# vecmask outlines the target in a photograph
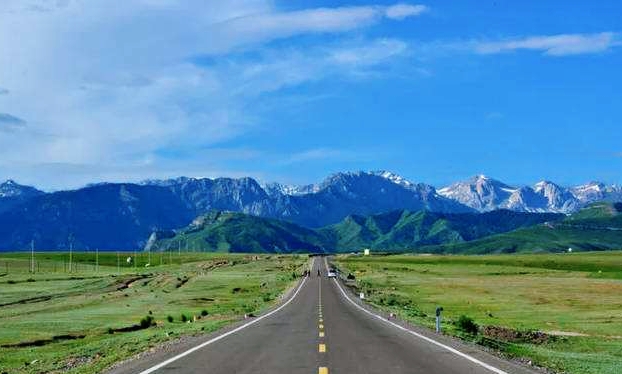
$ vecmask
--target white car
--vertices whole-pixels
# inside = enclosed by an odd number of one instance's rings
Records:
[[[327,277],[332,278],[336,277],[337,275],[335,271],[330,270],[329,272],[328,270]]]

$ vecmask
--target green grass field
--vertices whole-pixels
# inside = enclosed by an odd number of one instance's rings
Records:
[[[99,372],[114,363],[167,341],[183,336],[209,332],[241,319],[246,314],[256,314],[276,303],[283,292],[294,285],[308,261],[307,256],[286,256],[179,253],[152,254],[149,267],[149,254],[139,253],[132,263],[125,261],[135,253],[100,253],[96,262],[96,253],[74,253],[70,272],[68,253],[43,253],[36,256],[35,273],[30,273],[29,253],[0,254],[0,373],[88,373]],[[192,323],[183,322],[182,314]],[[152,327],[150,317],[156,323]]]
[[[525,359],[558,372],[573,373],[613,374],[622,372],[622,252],[592,252],[588,253],[560,254],[461,256],[338,256],[334,263],[345,273],[352,272],[356,278],[352,286],[365,293],[369,302],[379,308],[421,325],[433,328],[436,305],[444,308],[444,332],[494,348],[509,356]],[[466,333],[456,322],[462,314],[471,318],[480,328],[476,335]]]

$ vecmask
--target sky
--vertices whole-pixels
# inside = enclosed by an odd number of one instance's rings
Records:
[[[120,182],[183,176],[199,177],[250,176],[265,181],[299,184],[318,182],[335,171],[390,170],[414,181],[440,186],[483,173],[511,184],[531,184],[544,179],[571,186],[594,180],[622,184],[622,5],[619,1],[567,2],[480,0],[403,2],[388,1],[128,0],[111,5],[109,0],[2,0],[0,7],[0,179],[11,179],[47,190],[67,189],[104,181]]]

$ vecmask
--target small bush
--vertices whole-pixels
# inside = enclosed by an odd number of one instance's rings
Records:
[[[355,280],[355,276],[351,273],[349,273],[347,277],[348,280]]]
[[[182,313],[181,316],[181,321],[185,323],[185,322],[189,321],[189,317]]]
[[[140,320],[140,326],[143,328],[147,328],[155,324],[154,319],[152,316],[148,315]]]
[[[29,278],[25,281],[30,282],[35,282],[35,279],[31,278]]]
[[[478,332],[479,328],[477,324],[475,323],[473,319],[465,315],[461,315],[456,323],[457,328],[464,332],[472,335],[476,335]]]
[[[169,315],[166,317],[166,318],[169,323],[175,322],[174,321],[174,320],[173,316]]]
[[[201,311],[201,316],[202,316],[204,317],[208,315],[208,311],[204,309],[204,310]]]
[[[107,334],[114,334],[114,329],[112,328],[108,328],[107,332],[109,333]]]

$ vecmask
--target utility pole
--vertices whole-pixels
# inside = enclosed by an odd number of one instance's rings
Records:
[[[70,239],[70,244],[69,261],[69,271],[70,273],[73,272],[72,261],[73,242],[73,241],[74,240]]]
[[[31,240],[31,254],[30,269],[31,273],[34,273],[35,271],[34,251],[34,240]]]

